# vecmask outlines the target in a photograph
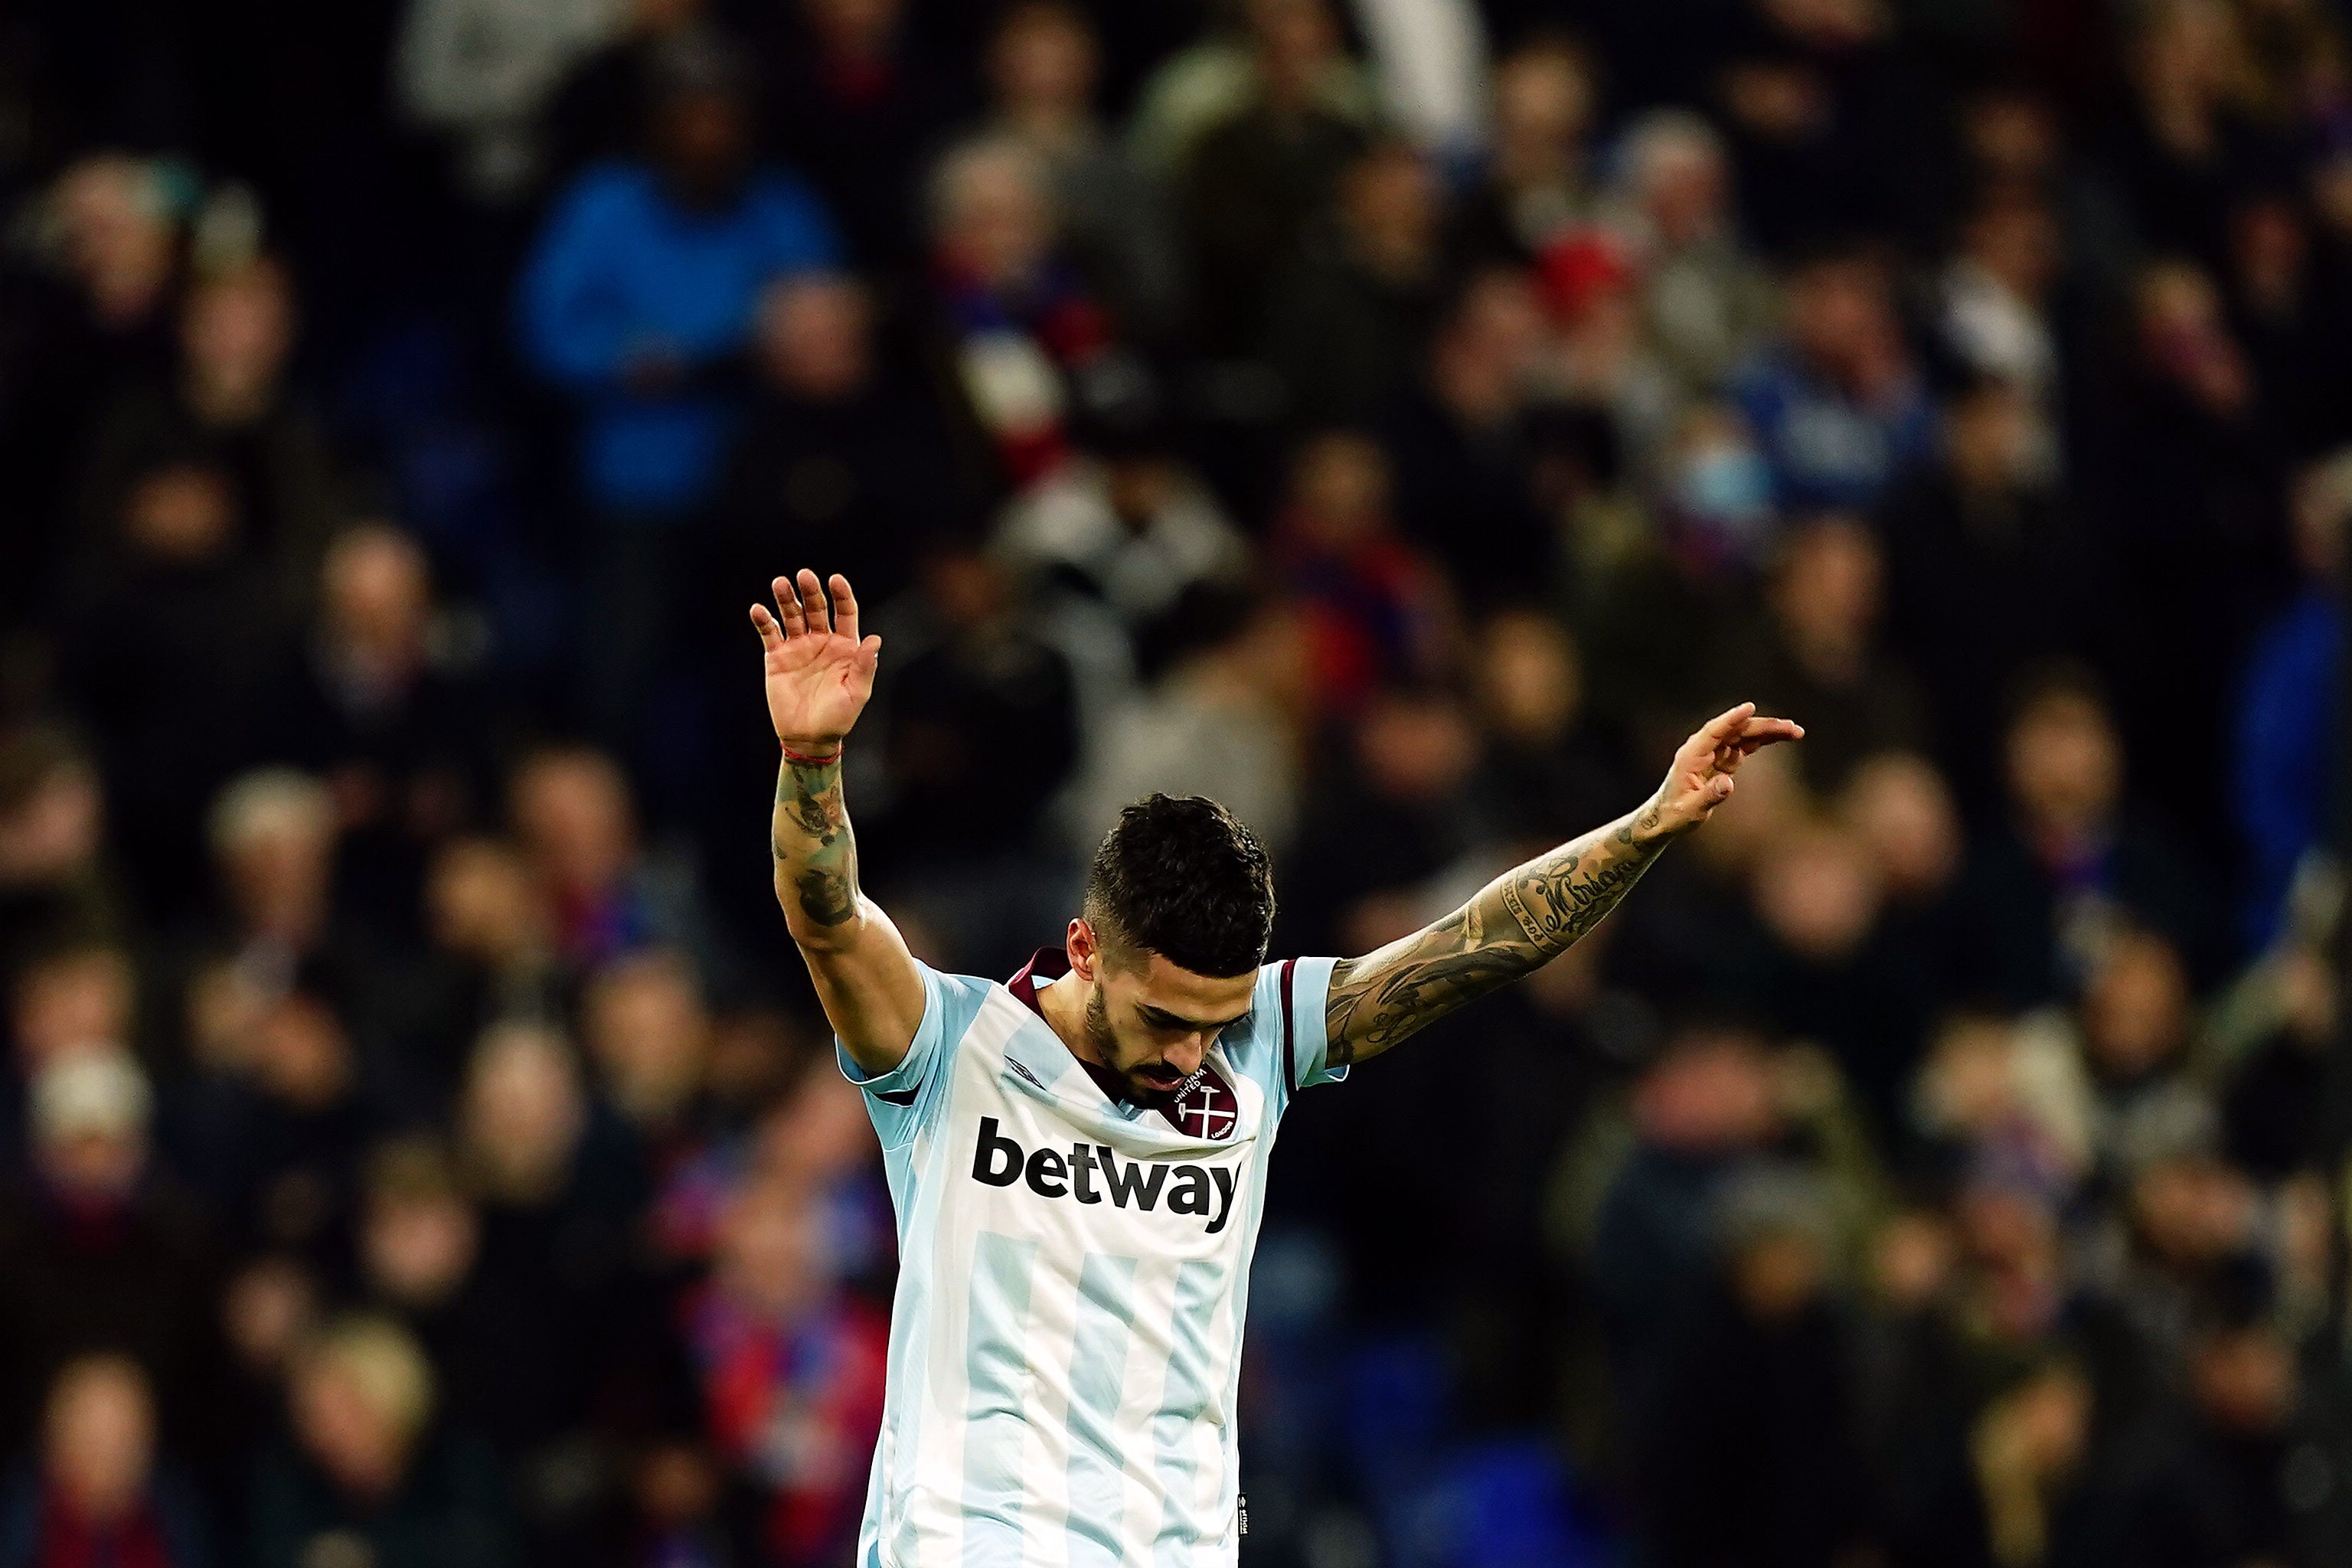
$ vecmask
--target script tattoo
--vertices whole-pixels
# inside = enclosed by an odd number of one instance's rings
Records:
[[[780,769],[772,831],[772,848],[780,894],[789,886],[793,907],[816,925],[831,927],[847,923],[857,912],[859,899],[856,842],[842,797],[839,758],[819,763],[799,762],[787,757]]]
[[[1662,815],[1654,799],[1643,811],[1515,868],[1491,883],[1466,905],[1432,926],[1358,960],[1343,960],[1334,971],[1327,1004],[1328,1056],[1334,1067],[1388,1049],[1446,1012],[1523,976],[1567,949],[1601,921],[1647,868],[1667,840],[1652,835]]]

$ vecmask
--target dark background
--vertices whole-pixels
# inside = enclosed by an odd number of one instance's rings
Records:
[[[887,646],[849,772],[867,885],[936,964],[1001,976],[1062,931],[1085,853],[1120,803],[1159,787],[1225,799],[1276,852],[1284,952],[1360,952],[1441,913],[1499,868],[1637,805],[1692,724],[1742,697],[1808,726],[1575,953],[1297,1109],[1258,1260],[1243,1405],[1250,1561],[1316,1567],[2321,1565],[2352,1554],[2336,784],[2345,521],[2352,515],[2352,21],[2328,0],[1116,0],[1003,6],[941,0],[0,0],[0,1568],[756,1567],[848,1562],[877,1412],[893,1247],[877,1162],[761,875],[773,759],[744,609],[779,571],[846,571]]]

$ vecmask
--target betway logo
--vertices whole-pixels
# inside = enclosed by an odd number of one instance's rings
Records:
[[[1212,1182],[1214,1186],[1214,1217],[1206,1225],[1206,1234],[1221,1233],[1229,1219],[1236,1183],[1231,1169],[1184,1163],[1123,1162],[1107,1146],[1073,1143],[1066,1153],[1045,1146],[1027,1152],[1018,1141],[1001,1133],[998,1119],[984,1116],[980,1121],[971,1176],[985,1184],[1005,1188],[1024,1180],[1032,1192],[1045,1198],[1072,1198],[1083,1205],[1101,1204],[1107,1195],[1115,1207],[1154,1211],[1164,1196],[1169,1213],[1209,1215],[1212,1212]]]

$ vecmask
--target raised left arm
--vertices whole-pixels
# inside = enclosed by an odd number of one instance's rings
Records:
[[[1685,742],[1658,792],[1636,812],[1510,870],[1444,920],[1362,957],[1342,960],[1332,972],[1326,1013],[1328,1063],[1337,1067],[1380,1054],[1445,1014],[1534,970],[1570,947],[1600,922],[1673,839],[1701,826],[1731,793],[1738,763],[1761,746],[1801,738],[1802,729],[1790,721],[1757,717],[1753,703],[1744,703],[1717,718]]]

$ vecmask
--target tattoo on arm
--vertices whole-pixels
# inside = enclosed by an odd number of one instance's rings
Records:
[[[1362,958],[1341,961],[1332,974],[1326,1016],[1329,1062],[1336,1067],[1386,1050],[1440,1016],[1534,970],[1571,945],[1600,922],[1646,869],[1668,840],[1654,834],[1661,810],[1654,800],[1640,812],[1520,866],[1491,883],[1468,903],[1434,924]]]
[[[799,762],[787,757],[781,765],[772,826],[772,846],[777,893],[788,914],[799,914],[815,926],[830,928],[847,924],[857,913],[860,900],[856,848],[843,797],[839,757],[822,763]]]
[[[830,927],[847,923],[856,912],[857,891],[852,876],[812,868],[798,875],[794,886],[803,912],[818,924]]]

